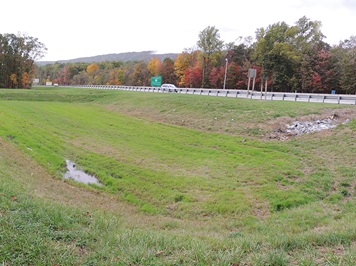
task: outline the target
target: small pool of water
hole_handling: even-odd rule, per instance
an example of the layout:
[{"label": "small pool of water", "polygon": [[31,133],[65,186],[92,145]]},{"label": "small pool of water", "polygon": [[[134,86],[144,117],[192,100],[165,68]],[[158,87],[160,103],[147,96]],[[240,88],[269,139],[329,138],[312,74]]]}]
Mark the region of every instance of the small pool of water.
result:
[{"label": "small pool of water", "polygon": [[64,174],[64,178],[69,179],[86,184],[92,184],[101,185],[101,184],[95,176],[89,175],[87,174],[83,171],[76,168],[76,164],[75,163],[70,161],[71,160],[66,160],[67,170],[68,171]]}]

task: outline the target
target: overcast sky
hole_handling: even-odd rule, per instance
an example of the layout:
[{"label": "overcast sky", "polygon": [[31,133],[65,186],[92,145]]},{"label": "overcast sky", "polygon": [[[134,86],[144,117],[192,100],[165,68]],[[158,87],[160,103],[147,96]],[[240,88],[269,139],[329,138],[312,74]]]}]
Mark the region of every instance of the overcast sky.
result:
[{"label": "overcast sky", "polygon": [[356,0],[218,0],[214,1],[210,0],[102,0],[98,1],[88,0],[13,0],[1,2],[0,33],[24,33],[37,38],[49,49],[43,60],[48,61],[61,60],[114,53],[147,51],[151,50],[160,53],[180,53],[186,48],[196,47],[199,33],[209,26],[215,26],[219,31],[221,40],[225,42],[236,42],[238,37],[254,36],[257,28],[265,28],[272,24],[283,21],[290,25],[294,25],[299,18],[305,16],[311,20],[317,20],[322,22],[322,33],[326,36],[325,41],[331,45],[338,44],[340,40],[345,40],[356,34]]}]

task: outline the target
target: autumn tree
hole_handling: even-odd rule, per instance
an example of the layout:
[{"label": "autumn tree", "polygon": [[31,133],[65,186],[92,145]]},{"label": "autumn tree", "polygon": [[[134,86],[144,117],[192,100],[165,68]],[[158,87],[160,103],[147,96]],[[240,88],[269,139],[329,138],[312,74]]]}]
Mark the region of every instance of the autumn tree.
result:
[{"label": "autumn tree", "polygon": [[229,64],[228,67],[227,84],[228,88],[247,89],[247,74],[249,68],[255,68],[256,63],[253,59],[254,45],[252,37],[249,36],[245,38],[241,37],[237,38],[238,43],[233,45],[229,48],[227,56]]},{"label": "autumn tree", "polygon": [[10,75],[10,79],[12,84],[11,85],[12,88],[17,88],[18,82],[17,75],[13,73],[13,74]]},{"label": "autumn tree", "polygon": [[138,86],[148,86],[150,83],[150,74],[147,67],[147,63],[146,63],[142,61],[135,64],[134,63],[133,70],[130,75],[129,84],[129,85]]},{"label": "autumn tree", "polygon": [[266,30],[262,28],[257,31],[256,36],[257,41],[255,51],[255,56],[256,60],[263,68],[265,72],[272,73],[274,88],[281,91],[286,90],[291,90],[292,88],[290,81],[294,73],[295,73],[294,68],[297,63],[298,57],[298,51],[289,41],[288,31],[289,27],[285,22],[270,25]]},{"label": "autumn tree", "polygon": [[127,83],[126,82],[127,78],[125,74],[127,70],[127,67],[120,67],[117,71],[117,73],[116,78],[119,85],[123,85]]},{"label": "autumn tree", "polygon": [[67,65],[65,66],[59,70],[59,77],[58,84],[65,85],[69,85],[70,81],[70,75],[69,66]]},{"label": "autumn tree", "polygon": [[163,60],[162,65],[161,73],[162,77],[162,81],[165,83],[175,84],[177,83],[177,79],[174,72],[174,61],[170,58],[168,57]]},{"label": "autumn tree", "polygon": [[187,51],[183,51],[185,52],[178,54],[178,55],[174,61],[174,72],[177,78],[177,85],[180,86],[187,86],[187,84],[185,80],[185,73],[188,68],[189,70],[190,64],[189,66],[189,61],[188,56],[189,58],[189,54]]},{"label": "autumn tree", "polygon": [[295,76],[298,80],[297,86],[301,89],[302,92],[326,92],[330,82],[326,81],[325,75],[332,75],[331,71],[325,70],[329,60],[325,58],[328,57],[329,46],[325,43],[323,41],[324,36],[321,31],[321,21],[312,21],[304,16],[296,22],[294,26],[290,27],[289,31],[292,41],[297,49],[299,59],[298,72]]},{"label": "autumn tree", "polygon": [[214,88],[222,88],[223,86],[224,79],[225,73],[225,67],[223,66],[219,66],[221,67],[213,67],[210,73],[208,79],[209,77],[209,84]]},{"label": "autumn tree", "polygon": [[81,72],[73,76],[72,81],[73,84],[80,85],[86,85],[90,84],[88,76],[86,72],[84,71]]},{"label": "autumn tree", "polygon": [[187,87],[194,88],[198,88],[201,86],[202,82],[203,79],[202,74],[203,73],[202,68],[199,62],[196,62],[194,66],[187,69],[186,70],[184,74],[184,83],[190,85]]},{"label": "autumn tree", "polygon": [[233,61],[229,61],[228,64],[227,76],[226,83],[226,88],[231,89],[246,89],[246,85],[247,75],[242,66]]},{"label": "autumn tree", "polygon": [[25,87],[23,88],[28,88],[31,81],[30,80],[30,74],[28,72],[24,72],[22,75],[22,80],[21,78],[22,85]]},{"label": "autumn tree", "polygon": [[241,66],[247,61],[250,62],[252,61],[252,56],[254,48],[253,47],[253,41],[251,36],[249,36],[244,38],[240,37],[236,40],[238,40],[238,44],[234,44],[230,47],[229,52],[230,60],[228,61],[232,61]]},{"label": "autumn tree", "polygon": [[314,75],[312,76],[320,78],[320,85],[317,91],[316,87],[311,84],[312,92],[325,93],[330,93],[331,90],[336,87],[338,83],[337,79],[336,72],[334,72],[335,67],[334,65],[334,61],[332,57],[333,56],[328,49],[321,49],[316,53],[315,58],[316,59],[314,65]]},{"label": "autumn tree", "polygon": [[79,74],[84,71],[86,71],[86,69],[89,64],[87,63],[71,63],[68,65],[69,69],[69,78],[71,79],[75,76]]},{"label": "autumn tree", "polygon": [[212,62],[217,53],[221,52],[221,50],[223,47],[223,41],[220,40],[220,36],[218,28],[217,30],[214,26],[209,26],[202,31],[201,31],[199,35],[199,39],[197,42],[197,46],[201,49],[202,53],[203,69],[203,76],[202,87],[206,87],[209,86],[209,80],[208,78],[211,70]]},{"label": "autumn tree", "polygon": [[152,57],[148,64],[147,68],[149,72],[152,76],[158,76],[162,74],[162,67],[163,69],[162,63],[159,58],[155,57]]},{"label": "autumn tree", "polygon": [[194,87],[196,88],[201,87],[202,81],[202,70],[201,63],[198,59],[201,52],[193,48],[187,48],[182,53],[178,55],[174,61],[174,72],[177,79],[177,84],[182,87],[190,87],[190,88]]},{"label": "autumn tree", "polygon": [[109,79],[110,80],[106,81],[106,85],[120,85],[122,84],[120,80],[118,78],[118,69],[116,68],[112,69],[111,68],[109,75]]},{"label": "autumn tree", "polygon": [[301,87],[306,87],[306,80],[311,80],[313,74],[315,80],[315,71],[312,64],[312,56],[318,53],[319,50],[325,46],[322,40],[324,37],[320,30],[321,24],[319,21],[312,21],[305,17],[298,20],[294,26],[290,26],[283,22],[276,23],[264,29],[262,28],[257,30],[256,35],[257,42],[255,47],[254,56],[257,62],[263,67],[263,71],[271,74],[273,79],[273,87],[277,90],[294,91]]},{"label": "autumn tree", "polygon": [[340,90],[346,93],[350,93],[355,94],[356,92],[356,36],[351,36],[349,39],[342,41],[339,45],[332,48],[331,51],[332,54],[335,59],[336,63],[334,68],[334,72],[336,72],[339,78]]},{"label": "autumn tree", "polygon": [[94,81],[95,83],[95,78],[99,72],[99,66],[95,63],[91,63],[93,64],[88,65],[86,70],[93,84]]},{"label": "autumn tree", "polygon": [[0,87],[9,88],[30,88],[35,74],[35,66],[34,64],[35,60],[42,58],[47,49],[43,43],[39,42],[37,38],[29,36],[25,34],[21,35],[7,34],[0,34]]}]

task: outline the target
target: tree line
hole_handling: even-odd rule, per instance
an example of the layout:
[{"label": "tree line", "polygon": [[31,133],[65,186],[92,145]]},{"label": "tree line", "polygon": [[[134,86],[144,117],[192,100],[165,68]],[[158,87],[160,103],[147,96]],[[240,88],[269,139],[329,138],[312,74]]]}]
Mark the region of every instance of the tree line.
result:
[{"label": "tree line", "polygon": [[321,33],[321,22],[302,17],[295,24],[290,26],[284,22],[278,22],[267,27],[257,29],[255,37],[238,38],[236,42],[230,43],[225,43],[220,38],[219,30],[211,25],[200,32],[196,46],[192,48],[187,48],[174,59],[168,57],[163,60],[154,57],[149,61],[111,61],[91,63],[58,63],[41,66],[36,66],[36,76],[43,85],[47,80],[62,85],[85,85],[89,84],[102,85],[116,85],[149,86],[152,76],[162,76],[163,83],[172,83],[180,87],[201,88],[221,88],[236,89],[247,89],[247,70],[252,68],[257,70],[256,83],[257,88],[267,82],[269,90],[293,92],[330,93],[333,89],[339,93],[356,94],[356,36],[352,36],[347,40],[340,41],[338,45],[331,46],[324,41],[325,36]]},{"label": "tree line", "polygon": [[35,66],[34,64],[35,60],[42,58],[47,49],[44,44],[40,42],[37,38],[32,37],[25,34],[0,34],[0,88],[30,88],[32,85],[32,81],[35,76]]}]

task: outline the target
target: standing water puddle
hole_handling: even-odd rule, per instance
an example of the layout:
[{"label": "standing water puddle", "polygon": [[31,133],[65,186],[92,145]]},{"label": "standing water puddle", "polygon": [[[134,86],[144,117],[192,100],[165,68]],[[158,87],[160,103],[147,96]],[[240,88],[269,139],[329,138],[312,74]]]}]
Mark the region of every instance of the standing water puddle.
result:
[{"label": "standing water puddle", "polygon": [[97,178],[94,176],[89,175],[84,172],[84,171],[77,169],[76,168],[76,164],[70,161],[71,160],[66,160],[67,170],[67,171],[64,176],[64,178],[69,179],[86,184],[92,184],[101,185]]}]

